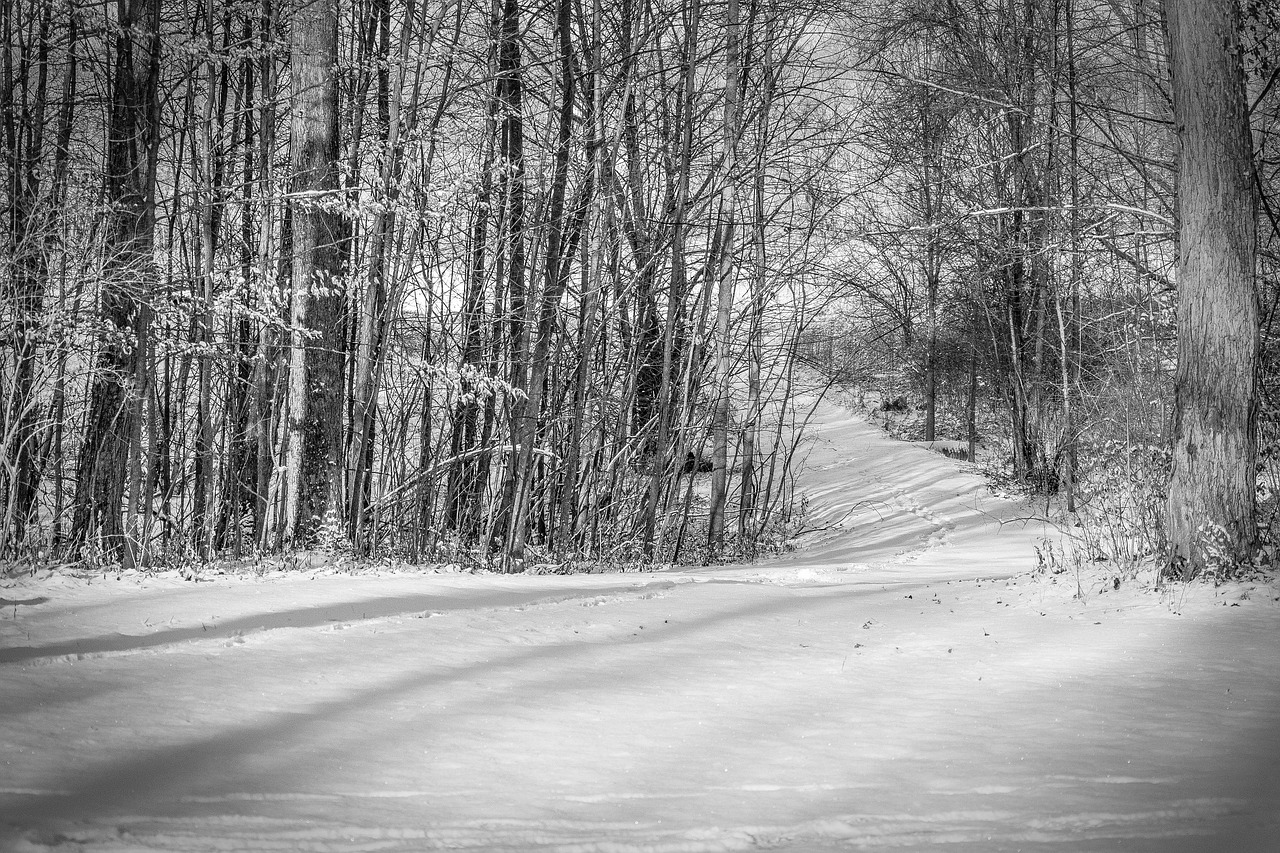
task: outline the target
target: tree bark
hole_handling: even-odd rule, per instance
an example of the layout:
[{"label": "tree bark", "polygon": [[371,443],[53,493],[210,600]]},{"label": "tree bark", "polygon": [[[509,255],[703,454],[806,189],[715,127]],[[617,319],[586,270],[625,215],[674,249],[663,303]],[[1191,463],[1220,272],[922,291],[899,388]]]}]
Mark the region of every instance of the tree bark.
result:
[{"label": "tree bark", "polygon": [[292,292],[290,314],[291,335],[288,386],[287,508],[284,541],[305,545],[314,544],[320,527],[327,522],[336,524],[341,513],[345,339],[341,313],[345,226],[337,205],[339,200],[338,159],[338,10],[336,0],[303,0],[294,12],[291,63],[294,101],[290,146],[294,175],[290,202],[293,246]]},{"label": "tree bark", "polygon": [[1178,351],[1172,436],[1172,473],[1167,504],[1170,570],[1187,577],[1250,559],[1255,541],[1256,383],[1259,355],[1259,307],[1254,282],[1257,237],[1251,139],[1239,41],[1240,15],[1237,3],[1217,0],[1164,0],[1169,36],[1174,113],[1180,144],[1179,159]]}]

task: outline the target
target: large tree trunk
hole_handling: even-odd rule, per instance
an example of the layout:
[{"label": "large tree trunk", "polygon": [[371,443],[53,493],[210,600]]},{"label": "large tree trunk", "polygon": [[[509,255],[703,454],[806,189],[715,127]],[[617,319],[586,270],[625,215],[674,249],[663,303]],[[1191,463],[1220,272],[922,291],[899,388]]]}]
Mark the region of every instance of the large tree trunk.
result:
[{"label": "large tree trunk", "polygon": [[335,207],[338,200],[338,12],[336,0],[305,0],[294,12],[291,63],[294,100],[290,148],[294,173],[291,203],[293,252],[290,355],[288,389],[288,433],[285,541],[311,545],[321,524],[338,522],[341,510],[343,430],[344,340],[341,313],[344,222]]},{"label": "large tree trunk", "polygon": [[1180,143],[1179,165],[1178,352],[1172,439],[1173,465],[1167,508],[1171,569],[1190,577],[1212,567],[1217,559],[1249,560],[1255,540],[1256,374],[1259,354],[1258,303],[1254,283],[1256,228],[1251,139],[1239,44],[1240,13],[1236,3],[1217,0],[1164,0],[1169,32],[1174,111]]},{"label": "large tree trunk", "polygon": [[121,0],[107,149],[106,193],[109,209],[101,297],[101,313],[110,330],[99,350],[90,397],[88,422],[78,464],[71,537],[72,547],[84,546],[100,533],[105,556],[132,559],[126,548],[121,509],[137,409],[131,402],[139,357],[146,347],[137,337],[139,306],[147,297],[154,271],[152,253],[154,229],[155,153],[158,142],[159,0]]}]

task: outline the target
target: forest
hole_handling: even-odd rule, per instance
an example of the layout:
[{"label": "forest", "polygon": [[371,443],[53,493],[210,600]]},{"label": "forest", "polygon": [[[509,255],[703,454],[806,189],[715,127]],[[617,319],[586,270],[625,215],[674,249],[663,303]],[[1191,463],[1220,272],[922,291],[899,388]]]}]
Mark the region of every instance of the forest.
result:
[{"label": "forest", "polygon": [[824,392],[860,397],[902,439],[959,442],[991,478],[1071,515],[1077,554],[1127,567],[1160,558],[1174,572],[1224,572],[1271,559],[1280,525],[1276,384],[1280,163],[1280,10],[1265,0],[508,0],[5,0],[0,5],[0,210],[0,558],[7,565],[173,566],[308,550],[513,571],[746,560],[780,549],[805,526],[805,496],[792,487],[814,402]]},{"label": "forest", "polygon": [[94,853],[278,850],[312,853],[751,851],[1274,851],[1280,831],[1280,83],[1278,0],[0,0],[0,850]]}]

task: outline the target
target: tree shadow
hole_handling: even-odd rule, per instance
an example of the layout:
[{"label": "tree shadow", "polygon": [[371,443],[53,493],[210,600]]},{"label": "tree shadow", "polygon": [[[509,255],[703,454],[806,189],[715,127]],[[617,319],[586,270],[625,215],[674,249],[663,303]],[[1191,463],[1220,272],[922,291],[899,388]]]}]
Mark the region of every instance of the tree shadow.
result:
[{"label": "tree shadow", "polygon": [[[269,720],[222,730],[192,741],[148,750],[144,754],[95,767],[60,767],[41,793],[5,796],[20,812],[0,819],[14,828],[40,830],[70,820],[81,822],[116,814],[156,814],[154,810],[181,807],[184,798],[214,797],[229,790],[251,790],[262,785],[245,780],[280,773],[294,776],[301,768],[281,752],[281,745],[304,743],[327,725],[342,721],[341,730],[359,738],[383,741],[387,732],[369,728],[366,721],[380,718],[379,705],[398,705],[407,696],[470,680],[500,685],[509,676],[538,674],[540,680],[533,691],[526,677],[513,701],[536,706],[540,695],[558,696],[594,686],[595,672],[589,667],[573,668],[574,662],[598,654],[600,645],[653,645],[667,639],[709,630],[719,623],[746,620],[763,613],[775,616],[813,605],[811,599],[773,596],[714,614],[700,620],[654,626],[636,638],[621,636],[594,642],[570,640],[523,648],[501,657],[435,672],[411,672],[377,687],[362,689],[309,707],[305,713],[282,713]],[[457,707],[431,709],[430,717],[494,712],[491,695],[478,695]],[[635,683],[663,679],[662,667],[645,667],[636,673]],[[550,660],[557,664],[556,670],[544,670],[541,665]],[[273,768],[263,769],[263,757],[272,761]]]},{"label": "tree shadow", "polygon": [[15,606],[33,606],[45,603],[51,600],[46,596],[39,596],[31,598],[18,600],[11,600],[0,597],[0,608]]},{"label": "tree shadow", "polygon": [[[488,590],[476,595],[410,594],[315,605],[274,612],[247,615],[200,625],[161,630],[142,635],[105,634],[41,645],[0,648],[0,664],[87,657],[151,649],[194,640],[223,639],[254,632],[286,628],[309,628],[336,622],[349,622],[394,617],[429,611],[442,613],[481,607],[499,609],[517,608],[574,597],[605,595],[636,589],[634,580],[611,586],[584,587],[576,591],[550,591],[546,589],[522,592]],[[657,584],[674,585],[669,581],[654,580]]]}]

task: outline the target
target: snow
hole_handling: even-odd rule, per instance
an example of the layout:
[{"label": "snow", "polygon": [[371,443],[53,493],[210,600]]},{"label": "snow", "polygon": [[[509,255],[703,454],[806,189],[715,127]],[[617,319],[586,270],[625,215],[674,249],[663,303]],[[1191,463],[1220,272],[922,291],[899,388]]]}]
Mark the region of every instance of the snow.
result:
[{"label": "snow", "polygon": [[503,576],[421,571],[344,573],[321,569],[185,581],[172,574],[81,579],[49,572],[3,581],[0,595],[0,851],[601,851],[868,850],[1031,851],[1266,851],[1280,847],[1280,589],[1265,583],[1149,589],[1099,573],[1035,575],[1034,545],[1053,534],[1022,504],[993,496],[965,464],[890,438],[833,406],[825,406],[800,482],[812,505],[803,549],[760,564],[638,574]]}]

